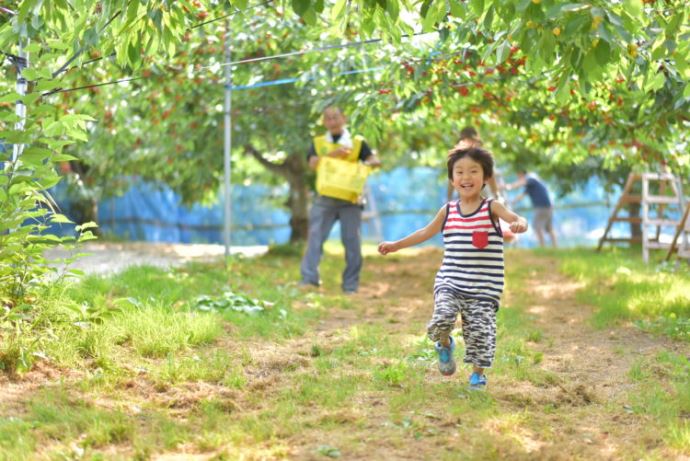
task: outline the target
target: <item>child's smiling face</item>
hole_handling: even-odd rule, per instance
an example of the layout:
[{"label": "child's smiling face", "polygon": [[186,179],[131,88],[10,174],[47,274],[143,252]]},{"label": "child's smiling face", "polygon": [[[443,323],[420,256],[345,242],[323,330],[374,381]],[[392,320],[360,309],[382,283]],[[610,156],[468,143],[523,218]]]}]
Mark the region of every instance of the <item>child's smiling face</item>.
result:
[{"label": "child's smiling face", "polygon": [[454,187],[458,192],[461,198],[468,199],[472,199],[479,196],[485,183],[484,176],[484,172],[481,164],[474,160],[470,156],[466,155],[455,162],[453,166],[453,176],[452,183]]}]

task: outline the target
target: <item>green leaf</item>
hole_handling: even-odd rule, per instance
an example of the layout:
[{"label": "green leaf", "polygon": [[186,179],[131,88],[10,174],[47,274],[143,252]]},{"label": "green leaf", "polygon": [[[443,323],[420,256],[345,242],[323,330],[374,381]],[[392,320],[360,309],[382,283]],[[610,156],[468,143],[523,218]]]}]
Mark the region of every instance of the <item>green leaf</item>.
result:
[{"label": "green leaf", "polygon": [[570,96],[570,88],[571,90],[570,84],[565,80],[558,88],[556,92],[555,97],[556,101],[560,104],[565,104],[569,100]]},{"label": "green leaf", "polygon": [[552,61],[556,45],[556,41],[554,35],[549,31],[544,31],[542,35],[539,46],[540,55],[543,59],[547,63]]},{"label": "green leaf", "polygon": [[632,16],[641,17],[643,9],[643,5],[641,0],[624,0],[624,6],[625,12]]},{"label": "green leaf", "polygon": [[394,21],[395,21],[399,18],[400,12],[400,5],[398,0],[387,0],[386,5],[386,10],[389,14],[390,18]]},{"label": "green leaf", "polygon": [[27,68],[29,69],[23,69],[22,74],[26,79],[31,80],[37,80],[38,78],[38,72],[36,69],[32,68]]},{"label": "green leaf", "polygon": [[88,141],[88,137],[85,132],[79,129],[68,129],[66,134],[72,138],[78,140],[80,140],[86,142]]},{"label": "green leaf", "polygon": [[0,103],[14,103],[18,100],[20,99],[20,95],[16,92],[12,92],[12,93],[7,94],[0,97]]},{"label": "green leaf", "polygon": [[47,136],[57,136],[63,133],[63,126],[61,122],[58,121],[54,121],[50,123],[44,128],[44,134]]},{"label": "green leaf", "polygon": [[49,234],[42,235],[31,235],[27,236],[27,241],[34,244],[46,244],[61,243],[61,238],[55,235]]},{"label": "green leaf", "polygon": [[134,66],[138,63],[139,59],[139,51],[134,43],[130,42],[130,43],[127,50],[128,52],[128,57],[130,65]]},{"label": "green leaf", "polygon": [[477,16],[481,16],[483,14],[485,6],[484,0],[470,0],[470,6]]},{"label": "green leaf", "polygon": [[52,151],[44,148],[34,147],[33,146],[25,149],[21,156],[22,162],[29,163],[33,165],[39,165],[42,163],[52,155]]},{"label": "green leaf", "polygon": [[664,86],[666,79],[665,75],[661,72],[657,72],[653,78],[649,80],[645,86],[645,91],[649,92],[656,91],[660,89]]},{"label": "green leaf", "polygon": [[56,80],[41,80],[37,83],[36,88],[36,90],[40,92],[47,91],[57,88],[61,86],[60,82]]},{"label": "green leaf", "polygon": [[302,17],[308,25],[312,26],[316,25],[318,19],[317,14],[313,8],[309,8],[304,14]]},{"label": "green leaf", "polygon": [[311,4],[310,0],[291,0],[293,9],[298,15],[303,16],[308,11]]},{"label": "green leaf", "polygon": [[488,9],[483,22],[484,26],[487,30],[491,30],[494,17],[494,4],[490,5]]},{"label": "green leaf", "polygon": [[548,9],[545,15],[547,19],[555,19],[566,13],[570,13],[574,12],[583,11],[591,7],[590,5],[581,3],[566,3],[568,4],[556,5]]},{"label": "green leaf", "polygon": [[511,46],[509,42],[505,39],[499,46],[497,49],[497,64],[503,63],[507,58],[509,55]]},{"label": "green leaf", "polygon": [[460,0],[449,0],[450,11],[453,17],[464,18],[465,14],[465,9],[463,5],[458,1]]},{"label": "green leaf", "polygon": [[520,0],[517,6],[517,11],[520,12],[524,12],[531,4],[532,3],[531,0]]},{"label": "green leaf", "polygon": [[32,11],[36,5],[37,0],[24,0],[19,8],[18,15],[18,22],[21,23],[25,21],[27,17]]},{"label": "green leaf", "polygon": [[98,237],[94,235],[89,231],[86,232],[79,235],[78,242],[81,243],[88,241],[95,240],[99,239],[98,238]]},{"label": "green leaf", "polygon": [[71,155],[65,154],[56,154],[51,157],[52,161],[55,162],[61,162],[74,161],[78,160],[78,158]]},{"label": "green leaf", "polygon": [[445,2],[439,1],[432,4],[428,11],[426,16],[423,20],[422,25],[422,31],[430,31],[434,30],[436,23],[442,20],[446,13],[446,6]]},{"label": "green leaf", "polygon": [[331,11],[331,18],[332,20],[336,20],[344,11],[348,0],[337,0],[332,10]]},{"label": "green leaf", "polygon": [[57,214],[52,214],[49,219],[51,223],[64,224],[73,224],[73,222],[63,214],[55,213]]},{"label": "green leaf", "polygon": [[75,227],[77,228],[74,228],[78,231],[84,231],[88,229],[97,228],[98,224],[92,221],[89,221]]},{"label": "green leaf", "polygon": [[604,40],[600,40],[595,49],[595,54],[597,62],[600,66],[604,66],[610,62],[611,58],[610,54],[611,50],[608,42]]},{"label": "green leaf", "polygon": [[135,0],[131,1],[129,1],[127,8],[127,23],[132,23],[136,20],[138,13],[139,6],[139,2]]},{"label": "green leaf", "polygon": [[591,82],[597,79],[601,74],[603,69],[601,68],[599,64],[596,56],[596,52],[590,50],[585,56],[583,61],[582,66],[586,80]]},{"label": "green leaf", "polygon": [[420,10],[420,15],[422,18],[426,18],[428,14],[430,8],[433,2],[433,0],[424,0],[421,5]]}]

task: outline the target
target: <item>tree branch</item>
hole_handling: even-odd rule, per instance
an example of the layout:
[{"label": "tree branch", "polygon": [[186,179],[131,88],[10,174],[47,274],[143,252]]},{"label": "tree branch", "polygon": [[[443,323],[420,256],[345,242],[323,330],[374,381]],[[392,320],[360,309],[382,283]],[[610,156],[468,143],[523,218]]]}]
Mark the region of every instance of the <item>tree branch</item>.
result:
[{"label": "tree branch", "polygon": [[265,158],[255,147],[250,144],[246,144],[242,147],[244,147],[245,152],[249,154],[253,157],[263,166],[271,172],[283,176],[288,176],[288,166],[284,163],[279,164],[270,161]]}]

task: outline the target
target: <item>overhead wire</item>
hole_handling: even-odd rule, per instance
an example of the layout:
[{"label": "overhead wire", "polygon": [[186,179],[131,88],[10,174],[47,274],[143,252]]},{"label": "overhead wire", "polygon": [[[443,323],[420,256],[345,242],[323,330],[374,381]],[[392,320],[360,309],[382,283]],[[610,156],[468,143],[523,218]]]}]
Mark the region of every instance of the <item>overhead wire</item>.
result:
[{"label": "overhead wire", "polygon": [[[214,65],[201,67],[199,70],[222,67],[229,65],[238,65],[286,58],[288,57],[299,56],[314,52],[322,52],[336,49],[340,49],[363,46],[384,41],[381,38],[360,41],[329,45],[321,47],[261,57],[243,59],[226,63],[217,63]],[[55,89],[42,94],[42,96],[48,96],[57,93],[67,92],[122,83],[137,80],[152,78],[152,76],[140,76],[129,78],[116,80],[66,89]],[[418,32],[416,33],[404,35],[403,38],[410,38],[416,36],[435,33],[433,32]]]}]

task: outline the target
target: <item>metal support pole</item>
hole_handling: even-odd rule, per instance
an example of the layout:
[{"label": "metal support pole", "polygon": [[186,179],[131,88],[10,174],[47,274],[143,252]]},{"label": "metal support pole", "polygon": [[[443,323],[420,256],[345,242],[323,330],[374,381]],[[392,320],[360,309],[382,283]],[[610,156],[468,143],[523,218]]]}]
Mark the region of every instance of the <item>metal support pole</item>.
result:
[{"label": "metal support pole", "polygon": [[[16,91],[19,95],[24,97],[27,92],[27,81],[23,74],[23,70],[29,67],[29,55],[25,48],[28,44],[28,39],[20,38],[18,46],[18,58],[13,58],[17,71]],[[21,131],[25,128],[26,114],[26,107],[21,97],[16,102],[15,112],[19,119],[15,124],[15,130]],[[16,163],[20,156],[24,148],[24,144],[13,144],[12,165],[16,168]],[[26,40],[26,46],[23,44]]]},{"label": "metal support pole", "polygon": [[231,142],[231,102],[232,80],[231,51],[231,30],[230,21],[226,20],[225,51],[225,78],[224,129],[224,235],[225,253],[226,265],[230,255],[231,237]]}]

